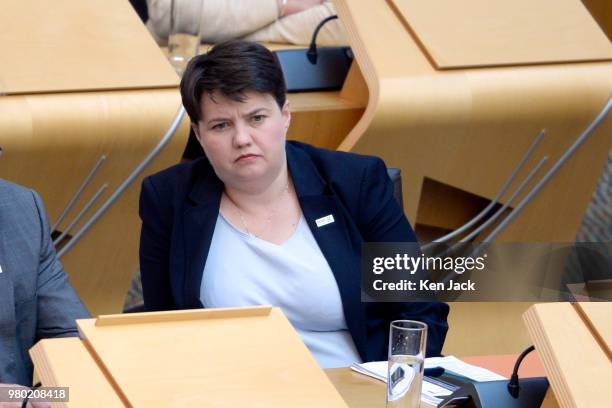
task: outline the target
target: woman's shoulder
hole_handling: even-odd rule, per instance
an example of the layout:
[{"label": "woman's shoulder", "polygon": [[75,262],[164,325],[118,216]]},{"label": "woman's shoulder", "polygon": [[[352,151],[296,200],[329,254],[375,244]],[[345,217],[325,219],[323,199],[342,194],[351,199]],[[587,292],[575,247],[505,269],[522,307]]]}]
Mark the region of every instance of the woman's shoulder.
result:
[{"label": "woman's shoulder", "polygon": [[343,169],[343,172],[352,172],[356,170],[363,170],[369,168],[378,166],[382,164],[384,167],[384,162],[379,157],[327,149],[296,141],[287,141],[290,148],[307,155],[318,167],[339,170]]},{"label": "woman's shoulder", "polygon": [[319,180],[332,189],[338,197],[350,208],[358,208],[358,203],[363,195],[372,189],[375,184],[384,184],[389,179],[385,164],[379,157],[329,150],[298,142],[288,142],[288,159],[292,160],[292,171],[300,171],[302,180],[307,179],[314,183]]},{"label": "woman's shoulder", "polygon": [[145,177],[143,184],[143,188],[154,188],[158,194],[163,196],[174,195],[183,195],[188,194],[191,189],[196,182],[198,177],[212,172],[212,168],[204,156],[193,161],[177,164]]}]

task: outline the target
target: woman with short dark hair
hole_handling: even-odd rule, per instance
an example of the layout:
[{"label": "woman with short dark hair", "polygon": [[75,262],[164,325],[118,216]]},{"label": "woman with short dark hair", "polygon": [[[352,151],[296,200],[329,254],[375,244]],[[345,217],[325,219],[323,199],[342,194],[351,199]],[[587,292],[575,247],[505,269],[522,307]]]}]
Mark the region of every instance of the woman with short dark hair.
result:
[{"label": "woman with short dark hair", "polygon": [[275,56],[263,46],[253,43],[237,41],[217,45],[206,54],[195,57],[188,66],[181,82],[181,95],[195,134],[205,153],[202,159],[172,167],[145,179],[142,186],[140,212],[142,223],[140,258],[145,307],[149,310],[243,306],[271,304],[281,308],[322,367],[348,366],[354,361],[386,360],[389,322],[396,319],[421,320],[429,325],[428,355],[439,355],[447,329],[448,306],[441,303],[361,303],[360,255],[362,242],[414,242],[417,238],[393,196],[393,187],[383,162],[377,158],[321,149],[301,143],[285,141],[291,117],[281,69]]}]

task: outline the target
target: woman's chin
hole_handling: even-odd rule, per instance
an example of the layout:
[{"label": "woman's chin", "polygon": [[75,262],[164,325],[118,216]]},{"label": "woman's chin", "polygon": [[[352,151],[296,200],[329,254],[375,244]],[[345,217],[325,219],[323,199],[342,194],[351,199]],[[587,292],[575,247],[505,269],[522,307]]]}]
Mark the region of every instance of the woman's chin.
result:
[{"label": "woman's chin", "polygon": [[264,178],[265,174],[265,169],[260,166],[252,165],[246,166],[241,166],[234,172],[233,177],[236,180],[242,182],[255,182]]}]

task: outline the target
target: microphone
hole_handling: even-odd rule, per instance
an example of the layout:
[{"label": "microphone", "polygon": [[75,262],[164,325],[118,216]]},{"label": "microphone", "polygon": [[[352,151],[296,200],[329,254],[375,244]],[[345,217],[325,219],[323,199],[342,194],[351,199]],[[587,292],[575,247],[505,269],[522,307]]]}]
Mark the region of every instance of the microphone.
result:
[{"label": "microphone", "polygon": [[516,399],[519,397],[520,389],[518,371],[521,364],[524,358],[531,352],[536,348],[532,345],[526,349],[521,353],[517,359],[512,373],[511,378],[507,386],[508,391],[512,397]]},{"label": "microphone", "polygon": [[282,69],[288,93],[297,92],[324,91],[332,91],[342,89],[354,56],[349,46],[342,46],[317,48],[316,39],[322,27],[330,21],[338,19],[337,14],[325,18],[319,22],[313,33],[309,48],[278,50],[274,52]]},{"label": "microphone", "polygon": [[328,22],[339,18],[337,15],[333,15],[327,17],[320,22],[317,26],[313,34],[312,38],[307,55],[308,60],[314,65],[317,61],[318,53],[316,43],[316,39],[321,28]]},{"label": "microphone", "polygon": [[549,386],[547,379],[543,377],[527,378],[519,381],[518,370],[525,356],[535,349],[534,346],[530,346],[522,352],[516,360],[510,380],[502,380],[479,382],[467,382],[461,386],[450,395],[444,398],[438,407],[443,408],[457,407],[484,408],[539,408],[543,402],[547,390]]}]

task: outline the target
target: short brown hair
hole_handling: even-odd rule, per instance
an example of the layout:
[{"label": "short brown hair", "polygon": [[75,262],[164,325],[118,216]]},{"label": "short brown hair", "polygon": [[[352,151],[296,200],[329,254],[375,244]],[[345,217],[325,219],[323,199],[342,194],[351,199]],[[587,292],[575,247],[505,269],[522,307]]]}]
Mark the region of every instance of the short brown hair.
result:
[{"label": "short brown hair", "polygon": [[284,106],[286,98],[286,87],[282,71],[276,55],[260,44],[244,41],[234,40],[215,45],[209,52],[195,57],[189,63],[181,80],[180,89],[183,104],[192,123],[197,123],[201,118],[201,100],[204,93],[211,95],[216,91],[236,101],[244,102],[244,92],[251,91],[271,94],[275,99],[280,109]]}]

